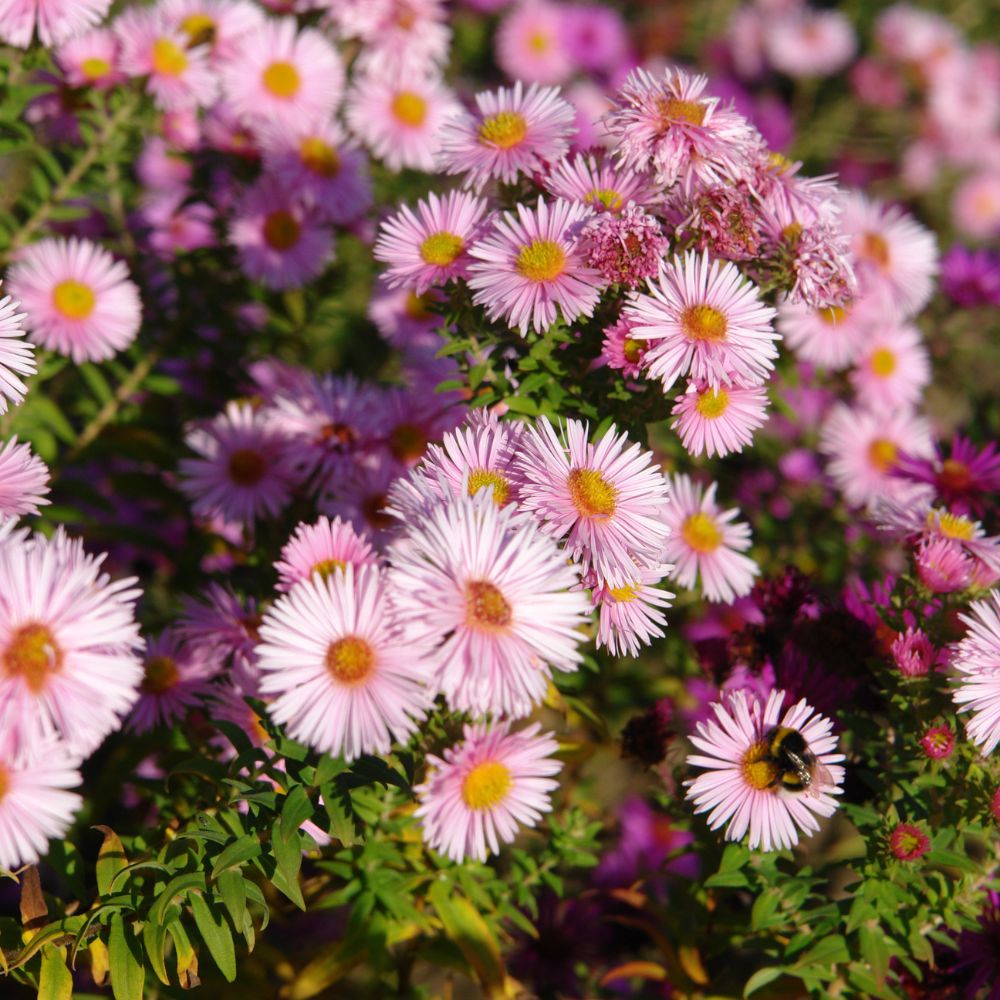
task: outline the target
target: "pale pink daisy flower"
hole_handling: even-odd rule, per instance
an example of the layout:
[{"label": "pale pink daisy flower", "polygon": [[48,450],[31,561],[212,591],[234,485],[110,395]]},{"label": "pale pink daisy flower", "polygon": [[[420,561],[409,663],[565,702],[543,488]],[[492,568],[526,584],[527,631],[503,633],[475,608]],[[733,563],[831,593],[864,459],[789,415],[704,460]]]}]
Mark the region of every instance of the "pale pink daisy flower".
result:
[{"label": "pale pink daisy flower", "polygon": [[239,56],[245,37],[266,21],[263,14],[250,0],[162,0],[159,6],[165,22],[181,30],[186,37],[189,47],[204,45],[209,48],[213,63]]},{"label": "pale pink daisy flower", "polygon": [[559,84],[571,77],[573,65],[564,43],[564,29],[565,11],[561,6],[541,0],[524,0],[505,15],[497,30],[494,45],[496,62],[506,75],[512,79],[543,84]]},{"label": "pale pink daisy flower", "polygon": [[367,565],[377,565],[377,557],[368,538],[357,533],[353,526],[336,517],[333,521],[322,515],[314,524],[300,523],[289,540],[282,548],[279,559],[275,564],[279,577],[277,588],[280,592],[287,592],[298,582],[318,575],[323,578],[350,565],[356,568]]},{"label": "pale pink daisy flower", "polygon": [[591,590],[592,602],[599,615],[596,643],[598,648],[607,648],[613,656],[638,656],[640,647],[650,645],[654,638],[663,636],[667,618],[661,609],[669,608],[675,594],[655,586],[671,570],[668,564],[646,567],[635,566],[633,582],[619,587],[609,587],[591,574],[592,579],[583,581]]},{"label": "pale pink daisy flower", "polygon": [[703,381],[691,381],[684,394],[677,397],[672,413],[676,417],[671,426],[678,432],[685,449],[692,455],[722,456],[739,451],[752,443],[754,431],[767,421],[768,394],[764,386],[744,386],[737,384],[726,386],[713,386]]},{"label": "pale pink daisy flower", "polygon": [[345,117],[352,132],[389,170],[398,171],[406,168],[433,173],[443,138],[445,124],[460,108],[451,90],[438,78],[419,73],[388,76],[356,76],[345,103]]},{"label": "pale pink daisy flower", "polygon": [[739,513],[739,509],[720,510],[715,498],[718,483],[712,482],[706,490],[683,473],[670,477],[671,503],[665,508],[663,516],[669,531],[664,547],[663,558],[674,564],[669,578],[688,589],[693,589],[700,575],[701,592],[707,600],[731,604],[737,598],[749,593],[759,569],[756,563],[743,553],[752,546],[749,524],[734,521]]},{"label": "pale pink daisy flower", "polygon": [[26,313],[26,325],[31,339],[38,345],[70,357],[76,363],[106,360],[132,343],[141,327],[142,309],[138,289],[130,279],[126,265],[96,243],[74,237],[69,239],[49,238],[30,245],[22,251],[8,273],[8,288]]},{"label": "pale pink daisy flower", "polygon": [[778,305],[777,328],[788,347],[792,349],[801,360],[834,371],[843,370],[853,364],[864,342],[869,328],[884,311],[871,296],[862,296],[846,303],[817,309],[802,302],[783,302]]},{"label": "pale pink daisy flower", "polygon": [[[699,752],[688,757],[688,763],[707,770],[687,783],[686,797],[693,802],[696,814],[710,812],[706,822],[713,831],[726,824],[725,839],[741,842],[749,830],[749,848],[770,851],[795,847],[801,833],[812,834],[820,828],[816,817],[829,817],[836,811],[845,773],[830,719],[818,714],[804,699],[782,712],[785,691],[772,691],[765,706],[741,690],[728,695],[725,701],[711,706],[716,718],[698,723],[691,741]],[[797,731],[817,762],[808,788],[796,792],[782,786],[780,771],[770,754],[770,733],[779,726]]]},{"label": "pale pink daisy flower", "polygon": [[[372,30],[365,31],[363,45],[357,57],[357,71],[376,75],[397,72],[427,72],[431,68],[447,64],[452,33],[446,22],[449,16],[442,0],[390,0],[386,4],[379,0],[366,0],[367,4],[381,12]],[[336,17],[336,8],[339,4],[334,3],[332,12]]]},{"label": "pale pink daisy flower", "polygon": [[826,77],[840,72],[850,63],[857,49],[857,37],[849,19],[838,11],[819,11],[806,8],[798,12],[770,20],[763,36],[765,50],[772,66],[780,72],[796,78]]},{"label": "pale pink daisy flower", "polygon": [[16,436],[0,445],[0,518],[38,513],[38,505],[51,503],[45,496],[49,491],[49,470],[43,461],[33,454],[29,443],[18,444]]},{"label": "pale pink daisy flower", "polygon": [[415,788],[419,804],[415,814],[420,821],[426,843],[458,864],[468,858],[482,862],[503,843],[513,843],[520,827],[534,827],[552,807],[550,794],[558,788],[557,776],[563,765],[552,757],[559,745],[535,723],[512,733],[509,721],[493,724],[465,725],[462,742],[445,750],[443,757],[428,755],[426,761],[429,770],[426,780]]},{"label": "pale pink daisy flower", "polygon": [[111,0],[0,0],[0,40],[17,48],[28,48],[36,31],[39,39],[45,47],[61,44],[82,33],[99,22],[111,7]]},{"label": "pale pink daisy flower", "polygon": [[243,192],[229,225],[229,239],[237,249],[242,267],[248,277],[272,289],[281,290],[300,286],[322,273],[333,255],[334,239],[332,232],[294,191],[284,188],[275,178],[264,176]]},{"label": "pale pink daisy flower", "polygon": [[495,219],[492,230],[471,246],[469,252],[476,259],[469,269],[468,285],[473,290],[473,303],[484,306],[491,322],[502,318],[525,337],[531,328],[538,332],[546,331],[557,320],[557,306],[565,322],[571,322],[580,316],[590,316],[600,297],[600,275],[584,263],[580,227],[590,214],[586,206],[560,199],[550,204],[539,198],[535,210],[520,203],[516,205],[517,216],[507,211]]},{"label": "pale pink daisy flower", "polygon": [[209,63],[207,49],[202,46],[188,49],[188,38],[181,30],[168,24],[159,9],[127,9],[114,21],[114,30],[120,44],[119,66],[126,75],[147,77],[146,87],[159,108],[170,111],[193,106],[206,107],[214,101],[217,91],[217,78]]},{"label": "pale pink daisy flower", "polygon": [[616,141],[616,154],[623,164],[637,171],[651,170],[657,182],[667,189],[679,182],[686,192],[696,185],[706,186],[744,178],[750,174],[762,141],[748,121],[730,107],[722,107],[718,98],[703,96],[708,83],[707,76],[689,74],[677,68],[668,68],[659,80],[641,68],[633,70],[616,96],[615,108],[604,118],[607,130]]},{"label": "pale pink daisy flower", "polygon": [[870,199],[857,191],[845,195],[841,224],[844,232],[851,237],[855,268],[862,291],[870,291],[882,296],[904,316],[908,317],[918,312],[930,298],[938,268],[938,249],[934,235],[901,208]]},{"label": "pale pink daisy flower", "polygon": [[192,500],[193,513],[202,517],[222,516],[226,521],[252,524],[257,517],[276,517],[287,504],[297,480],[289,438],[269,424],[265,415],[247,403],[230,402],[224,413],[191,429],[185,437],[186,443],[199,457],[182,459],[179,464],[181,490]]},{"label": "pale pink daisy flower", "polygon": [[661,200],[662,196],[648,174],[635,172],[606,158],[579,152],[569,158],[560,158],[548,176],[543,179],[543,186],[551,195],[573,201],[581,201],[598,212],[621,212],[630,202],[644,208]]},{"label": "pale pink daisy flower", "polygon": [[771,325],[776,311],[761,301],[758,290],[732,262],[712,260],[706,252],[700,255],[691,251],[663,266],[658,279],[648,281],[649,293],[634,293],[622,313],[632,325],[631,337],[652,341],[644,362],[651,377],[659,378],[668,390],[681,374],[727,386],[738,380],[750,384],[765,382],[778,354],[774,342],[780,338]]},{"label": "pale pink daisy flower", "polygon": [[1000,592],[992,590],[986,599],[972,602],[969,614],[959,614],[960,619],[967,626],[968,631],[957,647],[951,662],[958,676],[952,696],[960,711],[972,711],[972,718],[966,722],[966,731],[970,740],[982,749],[984,755],[990,754],[1000,742]]},{"label": "pale pink daisy flower", "polygon": [[521,506],[538,518],[547,532],[557,539],[565,539],[566,549],[588,569],[593,568],[601,580],[609,586],[628,586],[634,581],[635,563],[659,564],[667,534],[668,485],[652,454],[637,443],[628,443],[627,433],[618,434],[612,424],[596,444],[588,442],[588,426],[579,420],[566,420],[562,440],[549,420],[543,417],[527,432],[519,461],[523,482],[521,488]]},{"label": "pale pink daisy flower", "polygon": [[912,493],[912,484],[893,474],[903,454],[920,458],[933,458],[934,452],[930,427],[923,418],[908,412],[875,413],[838,404],[826,419],[821,431],[820,448],[828,457],[828,471],[849,505],[860,507],[882,498],[903,499]]},{"label": "pale pink daisy flower", "polygon": [[0,731],[8,732],[18,748],[31,747],[52,734],[60,734],[74,752],[86,757],[115,728],[136,699],[143,671],[135,651],[143,646],[134,616],[134,604],[140,593],[133,578],[112,581],[100,568],[105,556],[86,556],[79,541],[68,539],[60,528],[50,540],[36,534],[29,539],[15,538],[0,546]]},{"label": "pale pink daisy flower", "polygon": [[952,197],[951,210],[953,220],[958,229],[966,235],[978,240],[988,240],[1000,234],[1000,168],[999,163],[994,169],[978,173],[964,179],[957,187]]},{"label": "pale pink daisy flower", "polygon": [[474,497],[462,496],[437,503],[423,517],[407,518],[403,536],[390,548],[390,580],[393,606],[407,642],[426,650],[432,686],[443,693],[452,709],[480,714],[491,713],[523,718],[543,699],[553,669],[573,672],[580,661],[581,626],[588,620],[588,603],[584,593],[574,589],[580,578],[553,540],[513,506],[499,507],[482,491]]},{"label": "pale pink daisy flower", "polygon": [[156,727],[170,725],[183,719],[190,708],[202,704],[212,688],[211,681],[219,673],[219,664],[206,647],[185,642],[177,630],[166,628],[158,636],[147,641],[143,663],[144,675],[139,687],[140,695],[126,722],[127,727],[136,732],[146,732]]},{"label": "pale pink daisy flower", "polygon": [[289,735],[322,752],[352,760],[363,754],[388,753],[393,743],[408,740],[424,716],[430,700],[425,687],[428,669],[411,637],[400,632],[391,607],[384,574],[373,566],[349,567],[324,579],[318,575],[296,584],[265,613],[260,632],[263,641],[259,648],[262,693],[275,696],[267,710],[276,723],[287,727]]},{"label": "pale pink daisy flower", "polygon": [[385,275],[389,287],[409,286],[419,295],[431,287],[443,285],[448,281],[466,276],[469,262],[468,247],[478,235],[486,208],[485,200],[463,192],[453,191],[440,198],[432,191],[417,203],[416,213],[406,204],[393,216],[383,222],[373,252],[374,258],[388,265]]},{"label": "pale pink daisy flower", "polygon": [[871,328],[857,354],[850,380],[860,403],[875,411],[902,409],[911,409],[920,401],[923,390],[929,382],[931,375],[930,360],[920,332],[913,324],[885,324]]},{"label": "pale pink daisy flower", "polygon": [[265,170],[274,176],[281,186],[308,200],[320,219],[342,225],[350,224],[365,214],[371,206],[373,197],[367,157],[353,142],[347,140],[340,126],[333,120],[311,123],[277,119],[261,126],[259,140]]},{"label": "pale pink daisy flower", "polygon": [[60,740],[50,740],[37,744],[33,753],[19,752],[8,735],[0,745],[0,869],[15,871],[26,865],[34,864],[47,854],[49,839],[62,839],[71,825],[74,815],[83,805],[82,796],[67,790],[80,786],[82,779],[79,770],[79,758],[71,754]]},{"label": "pale pink daisy flower", "polygon": [[92,30],[61,45],[55,53],[55,58],[65,75],[67,83],[75,87],[93,87],[104,89],[117,85],[125,78],[119,67],[119,45],[117,37],[111,29],[102,28]]},{"label": "pale pink daisy flower", "polygon": [[544,170],[547,164],[557,162],[567,153],[574,130],[575,111],[560,95],[557,88],[541,88],[533,84],[525,90],[518,80],[512,88],[501,88],[476,94],[476,114],[462,112],[451,117],[442,128],[439,166],[448,174],[464,174],[464,185],[478,189],[491,178],[512,184],[520,174],[530,175]]},{"label": "pale pink daisy flower", "polygon": [[321,33],[312,29],[297,30],[295,19],[283,18],[278,20],[265,20],[257,29],[241,38],[238,50],[221,68],[222,86],[227,100],[238,115],[249,120],[280,119],[296,122],[326,121],[337,108],[344,90],[345,70],[339,54]]},{"label": "pale pink daisy flower", "polygon": [[622,316],[617,322],[604,329],[601,357],[610,368],[621,371],[626,378],[636,378],[641,374],[651,342],[646,340],[637,339],[630,336],[635,323]]},{"label": "pale pink daisy flower", "polygon": [[0,301],[0,416],[8,411],[8,402],[19,406],[28,390],[19,376],[29,376],[35,374],[34,345],[25,339],[23,325],[26,315],[20,311],[20,304],[9,296],[4,296]]}]

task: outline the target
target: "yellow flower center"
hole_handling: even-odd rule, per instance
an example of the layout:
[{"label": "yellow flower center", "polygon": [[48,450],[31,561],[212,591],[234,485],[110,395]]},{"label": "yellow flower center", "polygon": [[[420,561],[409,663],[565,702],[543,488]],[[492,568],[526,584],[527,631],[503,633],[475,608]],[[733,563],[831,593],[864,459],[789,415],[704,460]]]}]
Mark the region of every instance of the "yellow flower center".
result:
[{"label": "yellow flower center", "polygon": [[791,246],[797,246],[803,232],[803,227],[800,222],[796,221],[786,226],[782,230],[782,239]]},{"label": "yellow flower center", "polygon": [[6,766],[0,765],[0,803],[2,803],[10,787],[10,774]]},{"label": "yellow flower center", "polygon": [[366,678],[373,669],[375,662],[374,652],[367,642],[357,636],[347,636],[331,643],[328,648],[326,656],[326,667],[335,680],[343,684],[357,684]]},{"label": "yellow flower center", "polygon": [[427,264],[440,267],[445,267],[450,265],[460,256],[464,249],[464,242],[461,237],[446,231],[441,231],[428,236],[421,244],[419,251],[421,259]]},{"label": "yellow flower center", "polygon": [[700,511],[685,519],[681,531],[682,538],[689,547],[696,552],[703,554],[707,554],[716,550],[722,542],[723,535],[712,517],[707,513]]},{"label": "yellow flower center", "polygon": [[778,776],[778,770],[776,764],[769,759],[770,755],[769,747],[766,741],[755,742],[745,753],[742,762],[742,771],[744,779],[751,787],[761,791],[772,787]]},{"label": "yellow flower center", "polygon": [[473,497],[483,488],[492,487],[493,491],[492,495],[494,503],[498,506],[502,506],[508,501],[510,486],[508,480],[501,474],[493,470],[481,469],[471,470],[468,479],[468,494]]},{"label": "yellow flower center", "polygon": [[140,688],[144,693],[157,695],[162,694],[173,688],[179,678],[179,672],[173,658],[166,656],[153,656],[145,662],[145,675]]},{"label": "yellow flower center", "polygon": [[729,395],[724,388],[709,388],[699,395],[695,408],[700,415],[707,419],[717,419],[725,413],[729,405]]},{"label": "yellow flower center", "polygon": [[269,64],[262,74],[262,81],[265,88],[271,95],[282,100],[288,100],[295,96],[301,87],[301,77],[297,68],[291,62],[280,60]]},{"label": "yellow flower center", "polygon": [[427,439],[422,429],[417,425],[408,423],[403,423],[396,426],[390,433],[388,443],[393,456],[402,461],[412,461],[422,456],[427,446]]},{"label": "yellow flower center", "polygon": [[672,124],[682,122],[699,126],[703,124],[707,110],[707,106],[699,102],[671,97],[658,101],[658,106],[662,127],[666,129]]},{"label": "yellow flower center", "polygon": [[49,676],[62,668],[63,656],[51,631],[42,623],[31,623],[20,627],[14,632],[0,660],[9,679],[21,677],[31,692],[36,695],[44,690]]},{"label": "yellow flower center", "polygon": [[872,232],[865,232],[862,237],[861,241],[860,254],[883,270],[888,268],[890,261],[890,251],[887,241],[879,234]]},{"label": "yellow flower center", "polygon": [[532,281],[541,282],[554,280],[566,270],[566,254],[558,243],[548,240],[533,240],[531,244],[521,248],[515,263],[516,270],[523,276]]},{"label": "yellow flower center", "polygon": [[479,128],[479,138],[484,143],[488,143],[500,149],[506,150],[515,147],[523,141],[527,132],[527,122],[523,115],[510,111],[503,111],[485,118]]},{"label": "yellow flower center", "polygon": [[337,151],[320,137],[310,136],[302,140],[300,144],[300,157],[306,168],[315,174],[325,178],[333,178],[339,174],[342,165]]},{"label": "yellow flower center", "polygon": [[835,305],[818,309],[817,314],[821,321],[829,325],[835,325],[843,321],[848,313],[845,307]]},{"label": "yellow flower center", "polygon": [[728,325],[725,315],[713,307],[704,304],[689,307],[681,314],[681,327],[690,339],[699,341],[718,342],[725,341]]},{"label": "yellow flower center", "polygon": [[473,810],[488,810],[499,804],[508,794],[512,785],[512,777],[508,768],[502,763],[495,761],[486,761],[474,767],[465,778],[462,789],[462,797],[467,807]]},{"label": "yellow flower center", "polygon": [[58,283],[54,289],[52,299],[54,307],[67,319],[76,320],[83,320],[90,316],[96,306],[96,297],[92,289],[87,285],[73,279],[68,279]]},{"label": "yellow flower center", "polygon": [[412,292],[408,292],[404,308],[407,316],[414,321],[421,321],[429,319],[433,314],[429,306],[431,300],[428,295],[419,296]]},{"label": "yellow flower center", "polygon": [[152,52],[152,61],[155,72],[162,76],[178,77],[187,69],[188,60],[184,51],[172,40],[165,38],[159,38],[153,43]]},{"label": "yellow flower center", "polygon": [[612,598],[618,602],[630,602],[636,599],[638,590],[640,585],[637,581],[637,583],[616,588],[611,588],[609,592]]},{"label": "yellow flower center", "polygon": [[928,516],[929,521],[933,520],[936,512],[937,527],[941,534],[949,538],[960,540],[970,540],[974,537],[975,527],[974,523],[966,517],[954,514],[948,511],[935,512],[931,511]]},{"label": "yellow flower center", "polygon": [[236,484],[243,487],[253,487],[263,478],[267,466],[261,454],[253,449],[238,449],[231,454],[228,463],[228,470],[229,478]]},{"label": "yellow flower center", "polygon": [[873,374],[882,378],[887,378],[894,372],[897,366],[896,358],[893,352],[887,348],[883,347],[875,350],[872,354],[869,360],[869,367]]},{"label": "yellow flower center", "polygon": [[80,67],[83,74],[88,80],[96,80],[109,74],[112,68],[108,61],[99,57],[90,57],[83,60]]},{"label": "yellow flower center", "polygon": [[616,512],[618,489],[604,477],[601,472],[591,469],[575,468],[570,471],[567,481],[571,500],[582,517],[604,520],[608,519]]},{"label": "yellow flower center", "polygon": [[512,612],[510,606],[498,588],[488,581],[471,581],[466,586],[466,618],[467,624],[493,630],[506,628],[512,622]]},{"label": "yellow flower center", "polygon": [[211,44],[215,41],[216,29],[216,24],[213,18],[204,13],[196,12],[181,20],[180,27],[188,37],[189,47],[206,44]]},{"label": "yellow flower center", "polygon": [[585,197],[585,202],[589,204],[599,203],[606,209],[610,211],[618,211],[622,205],[622,197],[618,192],[612,189],[592,189]]},{"label": "yellow flower center", "polygon": [[885,474],[895,465],[898,453],[897,447],[892,441],[885,439],[876,439],[869,445],[868,456],[873,467],[880,473]]},{"label": "yellow flower center", "polygon": [[541,55],[548,51],[552,43],[550,37],[541,32],[536,31],[529,36],[528,41],[529,48],[536,54]]},{"label": "yellow flower center", "polygon": [[318,575],[324,580],[330,577],[336,571],[346,569],[347,563],[341,560],[333,559],[326,559],[315,563],[312,567],[311,574]]},{"label": "yellow flower center", "polygon": [[623,343],[623,354],[626,360],[632,364],[637,364],[643,356],[645,348],[645,342],[626,337]]},{"label": "yellow flower center", "polygon": [[768,157],[768,166],[779,173],[785,173],[792,167],[792,162],[782,154],[775,152],[771,152]]},{"label": "yellow flower center", "polygon": [[427,113],[427,104],[423,97],[412,92],[404,91],[397,94],[394,98],[391,105],[392,114],[402,124],[412,128],[417,128],[424,123]]},{"label": "yellow flower center", "polygon": [[287,251],[296,245],[300,239],[302,228],[300,224],[290,211],[284,209],[280,209],[268,214],[265,219],[263,229],[263,235],[265,240],[270,247],[279,251]]}]

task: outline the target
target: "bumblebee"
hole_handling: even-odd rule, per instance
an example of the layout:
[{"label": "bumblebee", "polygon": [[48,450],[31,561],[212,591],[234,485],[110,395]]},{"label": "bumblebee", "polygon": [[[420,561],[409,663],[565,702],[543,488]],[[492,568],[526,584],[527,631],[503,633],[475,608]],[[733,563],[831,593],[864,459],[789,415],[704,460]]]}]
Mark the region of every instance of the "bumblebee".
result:
[{"label": "bumblebee", "polygon": [[795,792],[803,792],[809,790],[818,774],[819,765],[816,756],[812,752],[801,732],[793,728],[780,726],[772,728],[765,733],[764,739],[768,747],[767,761],[774,767],[774,776],[772,786]]}]

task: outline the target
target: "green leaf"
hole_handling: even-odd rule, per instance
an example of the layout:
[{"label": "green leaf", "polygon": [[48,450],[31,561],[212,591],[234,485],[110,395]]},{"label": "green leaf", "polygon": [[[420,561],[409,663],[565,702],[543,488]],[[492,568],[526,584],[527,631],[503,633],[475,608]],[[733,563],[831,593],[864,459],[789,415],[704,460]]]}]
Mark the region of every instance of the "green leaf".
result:
[{"label": "green leaf", "polygon": [[145,973],[144,967],[136,953],[134,938],[126,929],[121,913],[117,912],[111,917],[108,947],[112,992],[115,1000],[143,1000]]},{"label": "green leaf", "polygon": [[102,832],[104,836],[96,864],[96,876],[99,894],[103,896],[109,895],[112,891],[112,885],[115,875],[128,866],[128,859],[123,845],[119,837],[109,826],[96,826],[93,828]]},{"label": "green leaf", "polygon": [[229,869],[221,874],[218,880],[218,890],[222,897],[223,902],[230,916],[233,926],[238,929],[243,928],[247,914],[246,903],[246,882],[241,872],[236,869]]},{"label": "green leaf", "polygon": [[883,984],[888,971],[891,955],[886,936],[877,924],[873,923],[861,927],[859,933],[860,948],[862,957],[868,964],[879,986]]},{"label": "green leaf", "polygon": [[149,913],[149,919],[156,922],[164,922],[166,912],[170,905],[182,894],[192,889],[206,889],[206,879],[203,872],[191,872],[177,876],[169,882],[158,896]]},{"label": "green leaf", "polygon": [[507,979],[499,946],[493,933],[479,912],[465,897],[455,894],[452,887],[443,881],[436,881],[428,893],[447,935],[459,948],[488,995],[501,991],[505,988]]},{"label": "green leaf", "polygon": [[148,921],[144,925],[142,934],[144,947],[151,967],[159,980],[165,985],[171,985],[165,965],[166,924]]},{"label": "green leaf", "polygon": [[313,805],[303,787],[300,785],[293,788],[286,796],[282,807],[280,821],[280,830],[282,838],[286,840],[291,839],[296,833],[304,822],[312,818],[314,810]]},{"label": "green leaf", "polygon": [[829,935],[818,942],[800,957],[789,970],[797,972],[813,966],[825,966],[848,962],[850,957],[846,941],[842,935]]},{"label": "green leaf", "polygon": [[40,395],[32,395],[30,399],[31,407],[30,412],[33,417],[53,432],[55,436],[67,444],[73,444],[76,439],[76,433],[70,423],[51,397]]},{"label": "green leaf", "polygon": [[79,366],[78,371],[99,402],[103,404],[109,402],[113,397],[113,391],[100,369],[91,362],[85,362]]},{"label": "green leaf", "polygon": [[66,964],[65,955],[65,949],[49,945],[43,947],[37,996],[38,1000],[72,1000],[73,982],[72,975]]},{"label": "green leaf", "polygon": [[236,975],[236,965],[234,944],[230,928],[223,912],[218,905],[205,899],[200,893],[192,893],[188,899],[198,931],[220,971],[227,981],[234,982]]},{"label": "green leaf", "polygon": [[758,970],[749,978],[744,987],[743,996],[748,997],[753,993],[777,979],[784,974],[784,968],[776,966],[770,966]]},{"label": "green leaf", "polygon": [[211,878],[215,879],[228,869],[237,866],[241,866],[244,862],[261,855],[261,846],[256,834],[246,834],[232,842],[218,854],[214,861],[211,873]]}]

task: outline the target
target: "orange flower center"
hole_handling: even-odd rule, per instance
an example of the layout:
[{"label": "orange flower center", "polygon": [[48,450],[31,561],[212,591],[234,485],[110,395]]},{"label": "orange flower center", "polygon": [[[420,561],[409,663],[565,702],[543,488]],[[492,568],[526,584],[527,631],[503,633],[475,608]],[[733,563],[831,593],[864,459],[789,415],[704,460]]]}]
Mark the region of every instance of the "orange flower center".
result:
[{"label": "orange flower center", "polygon": [[506,150],[518,146],[524,139],[527,132],[527,122],[523,115],[510,111],[503,111],[485,118],[479,128],[479,136],[481,141],[492,145],[500,149]]},{"label": "orange flower center", "polygon": [[412,92],[404,91],[397,94],[392,101],[391,110],[395,118],[402,124],[412,128],[417,128],[424,123],[427,113],[427,102],[419,95]]},{"label": "orange flower center", "polygon": [[725,315],[713,307],[704,304],[689,307],[681,314],[681,326],[687,336],[693,340],[707,342],[720,342],[726,339],[728,324]]},{"label": "orange flower center", "polygon": [[266,464],[260,453],[251,449],[238,449],[231,454],[228,463],[228,473],[231,480],[238,485],[244,487],[251,487],[260,482],[266,472]]},{"label": "orange flower center", "polygon": [[318,562],[313,565],[311,570],[312,574],[318,575],[324,580],[330,577],[336,571],[346,569],[347,563],[341,560],[333,559],[326,559]]},{"label": "orange flower center", "polygon": [[295,96],[301,87],[301,76],[296,66],[287,61],[280,60],[269,64],[262,74],[262,82],[266,90],[273,96],[281,100],[288,100]]},{"label": "orange flower center", "polygon": [[181,20],[180,27],[188,37],[189,47],[213,43],[216,35],[216,22],[205,13],[196,12]]},{"label": "orange flower center", "polygon": [[303,139],[300,144],[300,157],[306,168],[316,175],[326,178],[333,178],[339,174],[341,167],[340,159],[336,150],[321,138],[316,136],[311,136]]},{"label": "orange flower center", "polygon": [[772,787],[778,776],[778,769],[774,762],[769,759],[770,755],[769,747],[766,741],[760,741],[751,745],[745,753],[742,762],[742,771],[744,779],[753,789],[762,790]]},{"label": "orange flower center", "polygon": [[658,101],[661,124],[664,129],[669,128],[672,124],[680,122],[700,126],[704,123],[707,107],[700,102],[672,97]]},{"label": "orange flower center", "polygon": [[711,516],[703,511],[699,511],[685,519],[681,531],[682,538],[691,549],[698,553],[707,554],[716,550],[722,542],[722,533]]},{"label": "orange flower center", "polygon": [[872,354],[869,360],[869,367],[873,374],[882,378],[886,378],[893,374],[897,366],[896,356],[890,349],[883,347],[875,350]]},{"label": "orange flower center", "polygon": [[54,306],[65,318],[73,320],[83,320],[90,316],[96,306],[96,297],[93,291],[89,286],[73,279],[68,279],[58,283],[53,290],[52,300]]},{"label": "orange flower center", "polygon": [[512,774],[505,765],[497,761],[486,761],[474,767],[465,778],[462,789],[462,797],[468,808],[478,811],[492,808],[501,802],[508,794],[512,786]]},{"label": "orange flower center", "polygon": [[357,684],[366,678],[371,672],[375,663],[374,651],[367,642],[357,636],[347,636],[330,644],[326,656],[326,666],[332,676],[342,684]]},{"label": "orange flower center", "polygon": [[464,249],[464,242],[461,237],[446,231],[442,231],[429,236],[420,244],[419,253],[421,258],[426,264],[442,267],[450,265],[460,256]]},{"label": "orange flower center", "polygon": [[821,321],[829,325],[835,325],[843,321],[847,314],[847,309],[843,306],[835,305],[818,309],[817,314]]},{"label": "orange flower center", "polygon": [[470,581],[466,587],[466,619],[468,624],[489,629],[500,629],[508,627],[512,620],[512,612],[510,606],[498,588],[488,581]]},{"label": "orange flower center", "polygon": [[141,690],[147,694],[159,695],[165,693],[175,686],[179,679],[179,671],[173,659],[167,656],[154,656],[145,661],[145,675],[141,685]]},{"label": "orange flower center", "polygon": [[567,481],[571,500],[582,517],[607,521],[616,511],[618,491],[598,470],[575,468],[570,471]]},{"label": "orange flower center", "polygon": [[887,241],[879,234],[872,232],[865,232],[861,239],[860,254],[883,270],[888,268],[890,261],[890,251]]},{"label": "orange flower center", "polygon": [[971,471],[966,463],[950,458],[943,462],[939,478],[943,486],[951,490],[960,491],[966,489],[970,484],[972,477]]},{"label": "orange flower center", "polygon": [[152,45],[152,63],[155,72],[161,76],[178,77],[185,71],[188,65],[188,59],[183,49],[170,39],[158,37]]},{"label": "orange flower center", "polygon": [[280,209],[268,214],[265,219],[263,229],[263,235],[265,240],[270,247],[279,251],[287,251],[296,245],[300,239],[302,228],[299,222],[288,210]]},{"label": "orange flower center", "polygon": [[394,428],[389,436],[388,444],[393,456],[402,461],[412,461],[422,456],[427,446],[427,439],[425,433],[419,426],[409,423],[401,423]]},{"label": "orange flower center", "polygon": [[868,451],[869,460],[874,468],[880,473],[885,474],[895,465],[898,453],[897,446],[891,441],[887,439],[875,439],[870,445]]},{"label": "orange flower center", "polygon": [[632,364],[637,364],[643,356],[645,349],[645,344],[641,341],[626,337],[623,343],[623,354],[626,360]]},{"label": "orange flower center", "polygon": [[22,677],[30,692],[36,695],[43,691],[50,675],[60,671],[63,661],[63,655],[50,628],[40,623],[30,623],[21,627],[14,632],[2,656],[2,663],[8,677],[13,678]]},{"label": "orange flower center", "polygon": [[539,282],[551,281],[563,274],[566,267],[566,256],[562,247],[556,242],[549,240],[533,240],[529,245],[523,246],[518,254],[515,264],[516,270],[523,276],[532,281]]}]

